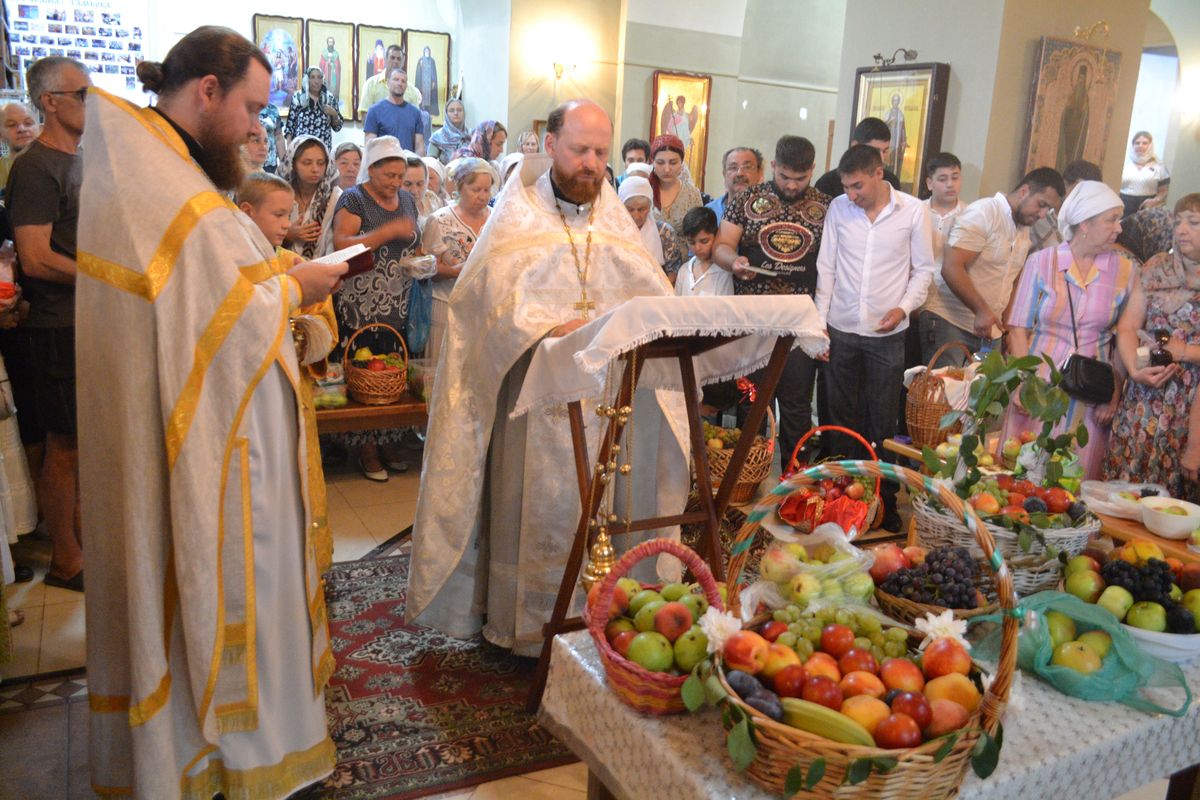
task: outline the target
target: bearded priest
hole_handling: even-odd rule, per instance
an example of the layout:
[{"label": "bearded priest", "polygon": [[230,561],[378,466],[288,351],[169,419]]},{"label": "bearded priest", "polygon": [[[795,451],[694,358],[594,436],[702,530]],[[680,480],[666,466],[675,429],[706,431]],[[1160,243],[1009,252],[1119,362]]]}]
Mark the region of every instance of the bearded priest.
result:
[{"label": "bearded priest", "polygon": [[[449,303],[449,323],[435,380],[416,517],[407,618],[463,639],[482,631],[487,640],[521,655],[537,655],[563,575],[581,510],[566,406],[510,419],[536,346],[545,338],[563,336],[634,296],[671,296],[674,291],[657,263],[649,256],[633,221],[604,177],[614,129],[606,112],[593,102],[574,99],[555,109],[547,118],[546,156],[528,157],[504,186],[491,216],[457,280]],[[684,508],[689,481],[686,419],[680,393],[639,389],[634,401],[632,507],[625,509],[625,486],[615,493],[620,515],[639,518],[678,513]],[[593,411],[601,396],[584,402],[589,455],[596,456],[601,427]],[[664,533],[617,538],[618,547]]]}]

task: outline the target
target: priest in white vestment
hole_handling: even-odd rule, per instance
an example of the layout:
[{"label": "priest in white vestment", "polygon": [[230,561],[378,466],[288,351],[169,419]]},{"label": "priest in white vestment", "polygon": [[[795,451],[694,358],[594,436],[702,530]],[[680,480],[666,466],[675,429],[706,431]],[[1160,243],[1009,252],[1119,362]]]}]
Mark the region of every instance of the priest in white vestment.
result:
[{"label": "priest in white vestment", "polygon": [[162,63],[142,62],[137,72],[159,103],[143,109],[94,88],[87,100],[84,171],[78,234],[77,332],[80,480],[88,586],[86,595],[91,774],[96,793],[152,798],[282,798],[330,773],[336,756],[326,728],[323,689],[334,667],[318,563],[318,547],[326,524],[319,458],[289,320],[302,307],[326,297],[347,267],[306,264],[280,268],[268,239],[222,193],[238,186],[242,172],[239,150],[268,99],[270,66],[257,47],[230,29],[203,27],[182,38]]},{"label": "priest in white vestment", "polygon": [[[633,296],[672,296],[671,284],[647,252],[628,213],[604,178],[612,132],[611,122],[599,105],[572,100],[549,115],[545,156],[528,156],[505,187],[451,294],[448,325],[434,387],[413,540],[413,556],[407,603],[407,618],[463,639],[478,633],[520,655],[537,655],[542,643],[542,626],[549,620],[575,534],[581,509],[566,406],[510,419],[535,347],[547,336],[562,336]],[[625,477],[617,480],[618,514],[640,518],[677,513],[683,510],[689,485],[687,425],[681,393],[640,389],[634,402],[632,508],[625,508]],[[601,427],[593,410],[601,396],[584,401],[590,458],[596,458]],[[618,550],[657,533],[616,538]]]}]

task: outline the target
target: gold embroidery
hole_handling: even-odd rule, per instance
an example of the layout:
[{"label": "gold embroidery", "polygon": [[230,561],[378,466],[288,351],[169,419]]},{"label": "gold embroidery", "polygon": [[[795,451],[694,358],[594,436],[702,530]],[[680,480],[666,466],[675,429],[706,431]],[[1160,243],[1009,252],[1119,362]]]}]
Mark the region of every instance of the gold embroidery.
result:
[{"label": "gold embroidery", "polygon": [[96,794],[104,796],[124,796],[133,794],[132,787],[108,787],[92,783],[91,788]]},{"label": "gold embroidery", "polygon": [[[254,531],[251,483],[249,440],[243,436],[238,441],[242,482],[242,493],[244,558],[243,567],[245,578],[245,613],[246,619],[242,633],[244,641],[247,690],[247,702],[252,712],[257,709],[258,693],[256,653],[256,601],[254,573]],[[257,727],[256,719],[253,727]]]},{"label": "gold embroidery", "polygon": [[328,774],[334,768],[336,752],[332,741],[327,738],[312,748],[288,754],[277,764],[244,770],[226,769],[220,759],[211,760],[200,773],[193,775],[184,774],[181,780],[181,791],[184,800],[209,800],[215,793],[222,793],[227,800],[252,800],[256,798],[285,795]]},{"label": "gold embroidery", "polygon": [[182,138],[159,113],[148,108],[139,107],[102,89],[92,86],[89,90],[89,94],[107,100],[132,117],[150,133],[169,147],[182,158],[190,160],[187,148]]},{"label": "gold embroidery", "polygon": [[83,274],[121,290],[150,299],[148,282],[145,276],[130,268],[80,250],[77,254],[77,269]]},{"label": "gold embroidery", "polygon": [[259,283],[269,279],[279,273],[271,261],[263,261],[255,264],[239,268],[241,275],[252,283]]},{"label": "gold embroidery", "polygon": [[168,700],[172,683],[169,670],[161,679],[156,689],[135,705],[131,706],[129,713],[131,727],[137,727],[147,722],[161,710]]}]

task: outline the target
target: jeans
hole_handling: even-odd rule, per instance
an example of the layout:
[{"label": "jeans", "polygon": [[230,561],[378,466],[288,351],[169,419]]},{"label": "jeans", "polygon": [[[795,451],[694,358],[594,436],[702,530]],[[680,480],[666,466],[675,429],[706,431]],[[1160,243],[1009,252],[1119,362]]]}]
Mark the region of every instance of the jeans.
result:
[{"label": "jeans", "polygon": [[[776,390],[775,399],[779,407],[779,435],[780,456],[784,469],[797,443],[812,427],[812,407],[816,362],[805,354],[802,349],[796,348],[789,353]],[[766,369],[750,374],[749,379],[757,385],[762,381]],[[739,425],[748,409],[748,405],[741,405],[739,411]]]},{"label": "jeans", "polygon": [[[990,349],[1000,349],[1001,339],[988,340],[953,324],[935,313],[928,311],[921,311],[919,319],[919,326],[922,363],[929,364],[937,350],[946,343],[959,342],[966,345],[973,355],[986,346]],[[963,366],[966,360],[961,350],[957,348],[950,348],[940,357],[934,367],[955,366]]]}]

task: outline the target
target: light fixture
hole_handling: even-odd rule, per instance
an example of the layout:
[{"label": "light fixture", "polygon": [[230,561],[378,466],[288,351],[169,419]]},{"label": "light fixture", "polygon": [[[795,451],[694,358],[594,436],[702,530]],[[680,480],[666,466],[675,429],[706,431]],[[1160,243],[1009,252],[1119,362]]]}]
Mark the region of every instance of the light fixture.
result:
[{"label": "light fixture", "polygon": [[553,64],[556,80],[560,80],[563,78],[564,72],[574,72],[576,68],[576,64],[565,65],[557,62]]},{"label": "light fixture", "polygon": [[873,57],[876,65],[873,71],[877,71],[881,67],[887,67],[893,65],[900,54],[903,54],[905,62],[911,62],[917,58],[918,52],[914,49],[909,49],[901,47],[896,49],[890,58],[886,58],[880,53],[876,53]]}]

